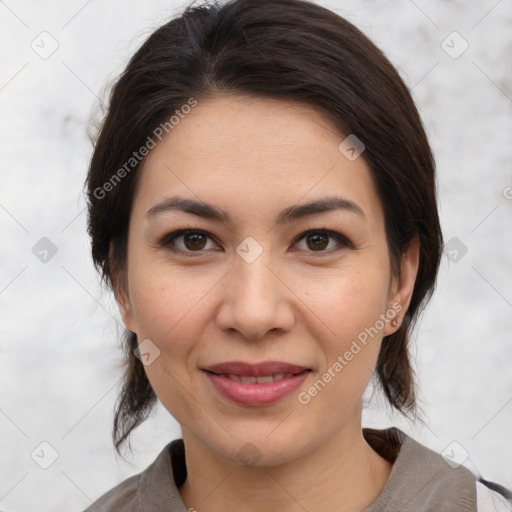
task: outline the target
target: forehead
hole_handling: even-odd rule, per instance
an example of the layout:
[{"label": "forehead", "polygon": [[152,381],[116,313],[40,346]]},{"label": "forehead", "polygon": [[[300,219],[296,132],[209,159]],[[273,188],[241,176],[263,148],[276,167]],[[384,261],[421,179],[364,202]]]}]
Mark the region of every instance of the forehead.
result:
[{"label": "forehead", "polygon": [[262,209],[300,201],[302,197],[308,199],[338,193],[355,201],[370,215],[374,214],[378,202],[369,168],[362,157],[350,162],[338,148],[345,138],[324,114],[313,108],[299,103],[245,96],[221,96],[200,102],[176,124],[146,157],[137,194],[139,204],[147,210],[157,201],[172,193],[212,202],[221,197],[226,210],[230,204],[246,209],[252,204],[256,210],[255,215],[260,215]]},{"label": "forehead", "polygon": [[[314,158],[320,166],[332,160],[325,149],[337,141],[340,136],[326,118],[314,109],[298,103],[244,96],[221,96],[201,102],[173,128],[160,145],[160,151],[154,152],[149,159],[154,160],[157,153],[163,153],[167,147],[169,156],[173,153],[174,157],[190,161],[196,158],[215,157],[215,164],[231,168],[235,163],[243,167],[245,162],[252,164],[256,160],[263,160],[267,157],[278,158],[278,163]],[[273,170],[269,164],[259,168],[259,173]]]}]

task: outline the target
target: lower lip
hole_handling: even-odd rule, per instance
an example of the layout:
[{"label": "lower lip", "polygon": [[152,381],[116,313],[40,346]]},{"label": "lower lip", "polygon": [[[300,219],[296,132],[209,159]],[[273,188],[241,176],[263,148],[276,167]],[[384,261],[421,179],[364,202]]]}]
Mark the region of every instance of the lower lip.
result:
[{"label": "lower lip", "polygon": [[277,402],[297,389],[308,376],[309,370],[303,372],[276,382],[257,384],[259,383],[247,384],[235,381],[227,377],[209,372],[205,372],[208,377],[218,391],[226,398],[239,405],[254,406],[261,406],[271,404]]}]

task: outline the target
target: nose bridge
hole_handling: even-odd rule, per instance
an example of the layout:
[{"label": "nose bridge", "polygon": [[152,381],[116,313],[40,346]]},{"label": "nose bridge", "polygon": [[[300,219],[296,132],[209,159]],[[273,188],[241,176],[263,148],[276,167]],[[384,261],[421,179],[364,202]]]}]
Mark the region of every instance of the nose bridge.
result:
[{"label": "nose bridge", "polygon": [[276,299],[275,294],[279,292],[274,288],[277,288],[276,277],[270,269],[272,264],[271,259],[269,256],[269,251],[263,255],[259,256],[256,260],[250,263],[243,261],[239,261],[236,266],[235,276],[241,289],[237,291],[237,298],[245,298],[254,301],[262,302],[268,305],[268,310]]},{"label": "nose bridge", "polygon": [[293,313],[286,295],[287,287],[282,284],[275,271],[276,262],[272,260],[270,249],[264,249],[260,244],[259,254],[255,256],[257,248],[250,240],[248,246],[240,245],[233,263],[234,267],[230,273],[229,281],[225,286],[223,294],[223,302],[218,319],[219,326],[223,329],[235,329],[239,331],[247,338],[256,339],[264,336],[268,331],[276,329],[289,329],[293,322]]}]

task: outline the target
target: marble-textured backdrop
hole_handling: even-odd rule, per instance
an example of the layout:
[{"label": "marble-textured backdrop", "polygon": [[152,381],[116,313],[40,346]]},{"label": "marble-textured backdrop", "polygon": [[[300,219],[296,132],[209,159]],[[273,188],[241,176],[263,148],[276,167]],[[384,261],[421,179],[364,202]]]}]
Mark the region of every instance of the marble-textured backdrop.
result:
[{"label": "marble-textured backdrop", "polygon": [[[0,1],[1,44],[0,101],[2,112],[0,214],[3,245],[0,281],[1,328],[0,395],[1,468],[0,510],[18,512],[81,510],[119,481],[144,469],[168,441],[180,435],[179,426],[161,407],[133,436],[133,454],[127,463],[115,457],[110,437],[113,404],[120,384],[119,314],[110,294],[102,290],[92,265],[87,235],[83,184],[91,148],[86,133],[91,115],[111,82],[146,36],[186,4],[176,1],[73,0],[66,2]],[[447,245],[436,293],[417,330],[414,355],[426,423],[411,424],[395,417],[376,399],[365,412],[364,424],[382,427],[395,424],[437,451],[451,451],[486,477],[512,487],[512,175],[512,5],[510,1],[334,0],[318,2],[346,16],[383,49],[410,87],[421,112],[437,160],[441,219]]]}]

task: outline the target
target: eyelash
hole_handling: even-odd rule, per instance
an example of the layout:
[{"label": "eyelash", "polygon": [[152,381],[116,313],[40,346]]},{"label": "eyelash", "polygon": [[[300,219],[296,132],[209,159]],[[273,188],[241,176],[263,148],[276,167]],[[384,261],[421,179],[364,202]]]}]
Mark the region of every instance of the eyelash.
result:
[{"label": "eyelash", "polygon": [[[186,251],[172,247],[172,243],[175,239],[188,234],[200,234],[214,240],[214,237],[204,231],[196,229],[182,229],[170,233],[164,236],[158,243],[158,245],[176,253],[182,254],[188,257],[197,257],[202,255],[202,253],[207,252],[203,250],[193,251]],[[312,234],[321,234],[335,239],[343,247],[328,250],[310,251],[304,251],[310,253],[314,257],[321,257],[322,253],[329,255],[340,250],[343,248],[349,248],[353,250],[354,246],[350,240],[336,231],[329,230],[323,229],[316,229],[308,230],[303,233],[294,241],[294,245],[301,241],[309,235]]]}]

